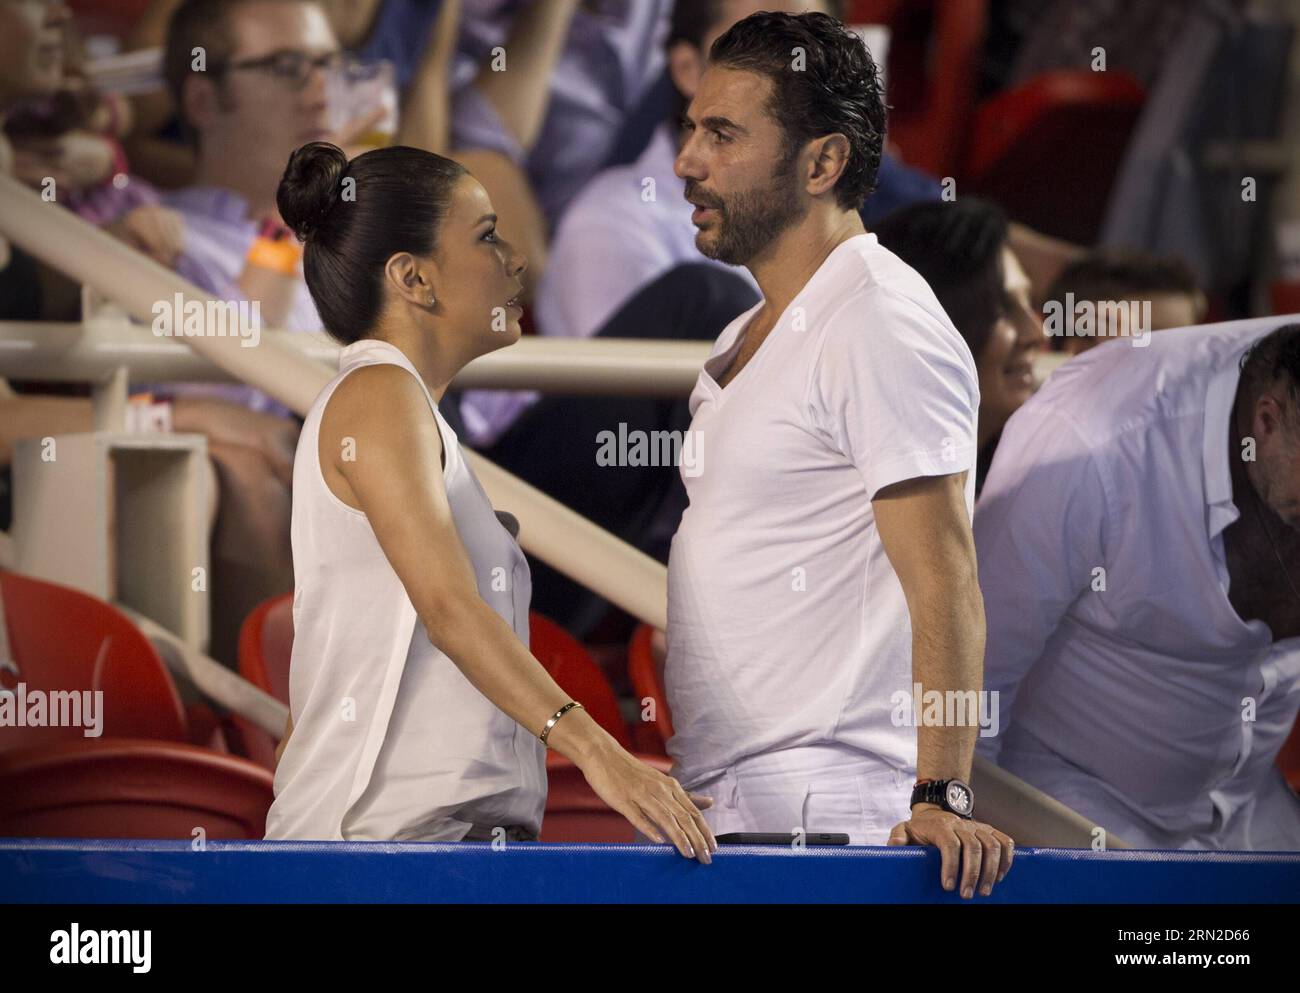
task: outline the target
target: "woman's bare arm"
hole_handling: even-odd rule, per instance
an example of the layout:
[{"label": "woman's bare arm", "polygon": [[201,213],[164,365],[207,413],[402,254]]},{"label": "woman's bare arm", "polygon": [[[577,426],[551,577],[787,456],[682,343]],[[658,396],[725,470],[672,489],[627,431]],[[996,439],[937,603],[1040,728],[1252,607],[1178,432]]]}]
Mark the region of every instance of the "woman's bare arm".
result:
[{"label": "woman's bare arm", "polygon": [[[432,643],[447,655],[473,685],[506,714],[535,734],[570,699],[516,636],[512,628],[479,596],[477,577],[455,527],[443,479],[441,437],[420,385],[409,372],[390,363],[355,370],[337,387],[321,418],[318,459],[338,497],[365,513],[381,547],[403,585]],[[557,724],[549,739],[551,746],[577,764],[599,796],[650,837],[669,836],[684,855],[707,861],[715,843],[695,804],[676,782],[633,758],[583,710],[572,711]]]}]

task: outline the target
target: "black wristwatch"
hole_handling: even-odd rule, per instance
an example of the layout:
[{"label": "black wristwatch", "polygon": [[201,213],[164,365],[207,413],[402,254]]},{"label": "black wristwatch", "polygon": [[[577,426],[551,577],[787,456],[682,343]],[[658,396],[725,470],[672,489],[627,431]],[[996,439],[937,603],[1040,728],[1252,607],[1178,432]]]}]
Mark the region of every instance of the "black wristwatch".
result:
[{"label": "black wristwatch", "polygon": [[910,805],[914,806],[919,803],[931,803],[964,819],[973,819],[974,795],[969,785],[957,779],[946,779],[942,780],[919,780],[912,791]]}]

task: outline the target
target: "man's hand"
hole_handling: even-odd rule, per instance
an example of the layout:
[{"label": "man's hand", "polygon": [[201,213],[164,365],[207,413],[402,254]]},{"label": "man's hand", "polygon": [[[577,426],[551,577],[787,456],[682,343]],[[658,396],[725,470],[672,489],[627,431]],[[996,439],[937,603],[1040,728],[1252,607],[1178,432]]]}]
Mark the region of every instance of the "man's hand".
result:
[{"label": "man's hand", "polygon": [[173,402],[172,413],[173,430],[178,433],[198,433],[206,435],[214,443],[241,446],[261,453],[266,459],[272,473],[285,486],[291,486],[294,460],[299,430],[296,422],[272,414],[252,411],[242,406],[214,398],[180,396]]},{"label": "man's hand", "polygon": [[894,827],[888,840],[889,845],[921,844],[939,847],[941,854],[941,878],[944,889],[950,891],[957,887],[959,863],[962,899],[972,898],[977,884],[982,895],[989,895],[995,882],[1001,882],[1010,870],[1014,856],[1014,842],[1010,837],[982,822],[964,819],[935,805],[918,803],[913,809],[911,819],[900,823]]},{"label": "man's hand", "polygon": [[84,130],[74,130],[53,138],[29,138],[14,143],[14,172],[19,179],[28,185],[40,189],[46,178],[53,178],[57,187],[80,190],[91,188],[111,178],[114,162],[113,145],[102,136]]}]

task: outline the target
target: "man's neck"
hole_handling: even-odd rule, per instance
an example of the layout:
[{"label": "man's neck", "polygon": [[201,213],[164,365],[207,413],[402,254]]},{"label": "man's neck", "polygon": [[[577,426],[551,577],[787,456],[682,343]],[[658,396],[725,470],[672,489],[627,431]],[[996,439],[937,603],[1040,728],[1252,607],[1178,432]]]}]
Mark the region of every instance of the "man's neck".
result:
[{"label": "man's neck", "polygon": [[846,240],[867,233],[857,211],[827,210],[814,208],[800,221],[789,228],[746,264],[759,286],[769,311],[778,314],[784,311],[835,249]]},{"label": "man's neck", "polygon": [[220,188],[236,193],[246,201],[249,217],[253,219],[278,216],[275,200],[275,191],[273,186],[268,191],[267,184],[251,181],[249,174],[240,170],[240,165],[235,157],[219,156],[205,156],[200,152],[196,173],[196,185]]}]

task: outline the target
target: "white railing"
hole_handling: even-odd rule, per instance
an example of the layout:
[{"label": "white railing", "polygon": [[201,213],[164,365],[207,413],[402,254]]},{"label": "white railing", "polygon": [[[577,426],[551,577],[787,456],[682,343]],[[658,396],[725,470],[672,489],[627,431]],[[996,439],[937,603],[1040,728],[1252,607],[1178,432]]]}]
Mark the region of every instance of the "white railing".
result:
[{"label": "white railing", "polygon": [[[650,339],[597,339],[528,336],[511,346],[473,360],[453,381],[454,389],[516,389],[568,394],[683,397],[688,396],[709,353],[710,342]],[[186,339],[156,336],[124,316],[98,316],[82,323],[0,322],[0,375],[15,380],[102,382],[124,366],[136,382],[237,382],[239,378],[186,345]],[[339,345],[322,332],[287,332],[267,330],[260,335],[315,362],[337,369]],[[1035,357],[1035,375],[1041,380],[1069,356],[1044,352]]]},{"label": "white railing", "polygon": [[[709,353],[710,343],[656,340],[540,338],[529,336],[511,346],[473,360],[454,381],[453,389],[532,389],[556,393],[607,395],[688,396]],[[235,382],[237,377],[188,347],[184,338],[162,337],[120,315],[116,318],[101,315],[82,323],[28,322],[0,322],[0,375],[17,380],[101,382],[119,367],[128,367],[135,382]],[[337,370],[339,345],[322,333],[265,331],[260,336],[317,363]]]}]

